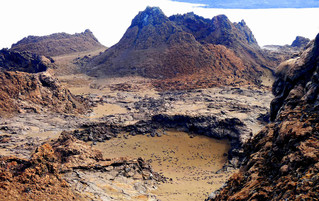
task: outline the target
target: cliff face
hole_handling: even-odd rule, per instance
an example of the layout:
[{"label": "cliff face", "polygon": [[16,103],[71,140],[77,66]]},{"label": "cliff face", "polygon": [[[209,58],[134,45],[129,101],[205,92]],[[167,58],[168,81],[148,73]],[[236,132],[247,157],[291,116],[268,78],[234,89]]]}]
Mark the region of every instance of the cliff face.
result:
[{"label": "cliff face", "polygon": [[57,33],[46,36],[29,36],[23,39],[12,45],[11,50],[20,51],[18,52],[28,51],[39,55],[50,56],[50,57],[77,52],[87,51],[90,50],[94,50],[103,47],[96,38],[91,31],[87,29],[85,32],[74,34],[73,35],[65,33]]},{"label": "cliff face", "polygon": [[297,36],[295,40],[293,41],[291,45],[292,47],[303,48],[310,42],[310,39],[300,36]]},{"label": "cliff face", "polygon": [[[251,58],[259,57],[257,53],[259,49],[258,45],[251,32],[244,22],[236,24],[232,24],[226,16],[218,16],[210,20],[202,18],[193,14],[188,14],[184,16],[174,16],[167,18],[159,8],[152,8],[148,7],[145,11],[139,13],[133,20],[131,25],[118,43],[91,61],[83,70],[90,75],[99,77],[108,76],[124,76],[137,75],[149,78],[161,79],[157,84],[165,88],[165,81],[170,85],[179,85],[174,82],[179,82],[179,84],[198,86],[209,82],[214,84],[249,83],[258,83],[259,77],[265,69],[261,67],[261,63],[266,66],[266,60],[259,62],[255,61],[252,69],[252,62],[241,59],[249,54]],[[199,83],[191,83],[196,79]]]},{"label": "cliff face", "polygon": [[245,147],[246,159],[238,174],[233,175],[223,188],[219,192],[211,193],[210,200],[314,200],[319,199],[319,140],[318,136],[319,130],[319,111],[318,109],[319,101],[318,97],[319,93],[319,34],[305,51],[297,58],[286,61],[279,66],[277,73],[277,79],[273,86],[273,92],[276,97],[271,104],[271,115],[273,122],[260,132],[257,136],[247,143]]}]

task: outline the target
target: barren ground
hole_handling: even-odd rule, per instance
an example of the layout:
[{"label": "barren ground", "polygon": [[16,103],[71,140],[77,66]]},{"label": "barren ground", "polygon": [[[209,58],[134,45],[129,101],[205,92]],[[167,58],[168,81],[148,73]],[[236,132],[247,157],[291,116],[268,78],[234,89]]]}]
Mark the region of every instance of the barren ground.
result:
[{"label": "barren ground", "polygon": [[[151,87],[150,80],[138,77],[105,79],[98,80],[77,72],[72,60],[87,53],[57,57],[53,59],[63,68],[56,71],[56,76],[73,94],[87,97],[94,105],[90,113],[80,116],[74,116],[54,114],[23,114],[7,119],[1,119],[0,128],[0,155],[15,155],[28,158],[36,146],[53,138],[57,138],[62,130],[70,130],[79,129],[79,126],[86,122],[111,122],[123,125],[131,124],[157,114],[211,115],[213,114],[220,118],[237,118],[244,122],[254,135],[264,125],[256,119],[267,114],[270,102],[273,97],[269,91],[249,88],[238,88],[224,87],[207,89],[161,93],[156,91]],[[225,140],[217,140],[202,136],[192,135],[174,130],[170,130],[160,137],[151,137],[147,135],[132,136],[122,133],[119,137],[94,145],[90,141],[89,144],[101,150],[107,158],[127,156],[132,157],[142,157],[150,161],[154,169],[170,179],[167,183],[160,184],[158,188],[152,192],[161,200],[204,200],[210,192],[221,187],[233,171],[224,172],[219,174],[215,172],[222,168],[227,159],[227,153],[230,148],[229,142]],[[91,54],[98,54],[100,50]]]}]

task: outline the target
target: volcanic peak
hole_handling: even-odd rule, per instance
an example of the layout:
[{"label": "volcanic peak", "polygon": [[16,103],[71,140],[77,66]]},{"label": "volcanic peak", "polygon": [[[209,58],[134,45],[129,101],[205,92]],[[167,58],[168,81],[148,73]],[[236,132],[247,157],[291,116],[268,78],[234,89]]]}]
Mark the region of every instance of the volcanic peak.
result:
[{"label": "volcanic peak", "polygon": [[[207,86],[206,84],[202,85],[203,79],[205,83],[221,83],[220,79],[225,83],[259,83],[259,78],[266,69],[272,69],[275,65],[264,56],[253,35],[244,21],[237,24],[230,22],[228,18],[224,15],[220,15],[210,19],[206,19],[193,13],[189,13],[182,15],[174,15],[168,18],[164,14],[159,8],[147,7],[144,11],[140,12],[132,21],[132,23],[118,43],[96,57],[81,69],[90,76],[105,77],[139,76],[163,80],[170,79],[169,83],[176,83],[193,83],[195,89],[198,85]],[[198,80],[197,84],[189,80]],[[183,79],[177,82],[176,79]],[[210,87],[215,84],[209,84]]]},{"label": "volcanic peak", "polygon": [[158,24],[161,24],[167,21],[168,19],[165,15],[160,8],[156,7],[148,7],[143,11],[139,12],[139,13],[132,21],[130,28],[137,26],[140,28],[142,28],[148,25],[152,25],[154,26]]}]

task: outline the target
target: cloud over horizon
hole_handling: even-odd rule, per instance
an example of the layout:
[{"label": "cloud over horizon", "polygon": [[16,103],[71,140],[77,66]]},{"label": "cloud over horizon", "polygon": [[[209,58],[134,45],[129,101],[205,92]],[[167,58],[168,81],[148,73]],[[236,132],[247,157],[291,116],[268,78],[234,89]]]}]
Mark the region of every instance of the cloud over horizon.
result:
[{"label": "cloud over horizon", "polygon": [[317,0],[279,0],[257,0],[259,1],[253,0],[174,0],[172,1],[181,2],[194,3],[199,4],[203,4],[203,7],[210,8],[236,9],[260,9],[281,8],[319,8],[319,1]]},{"label": "cloud over horizon", "polygon": [[202,7],[205,0],[197,1],[197,5],[185,1],[179,2],[171,0],[119,0],[115,1],[95,0],[87,1],[89,0],[45,0],[12,0],[2,2],[0,9],[0,16],[2,20],[2,29],[0,33],[0,48],[8,47],[25,37],[31,35],[42,36],[60,32],[64,32],[72,34],[82,32],[86,29],[90,29],[101,43],[109,47],[118,42],[126,30],[130,25],[133,18],[137,15],[139,11],[143,11],[148,6],[159,6],[167,16],[191,12],[209,19],[220,14],[224,14],[233,22],[238,22],[244,19],[252,31],[260,45],[275,44],[281,45],[290,44],[298,35],[307,37],[313,39],[319,31],[319,22],[313,19],[319,19],[319,8],[298,9],[219,9]]}]

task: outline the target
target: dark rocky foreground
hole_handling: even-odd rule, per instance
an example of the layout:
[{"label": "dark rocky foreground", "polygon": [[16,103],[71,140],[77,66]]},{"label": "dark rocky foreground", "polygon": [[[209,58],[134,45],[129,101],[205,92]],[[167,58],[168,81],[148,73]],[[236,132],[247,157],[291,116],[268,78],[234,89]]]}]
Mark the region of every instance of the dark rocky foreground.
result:
[{"label": "dark rocky foreground", "polygon": [[319,70],[318,66],[319,52],[319,34],[309,46],[299,57],[286,61],[279,66],[277,72],[277,79],[273,87],[273,92],[276,97],[271,104],[271,117],[274,122],[267,126],[257,135],[246,144],[244,150],[246,157],[239,172],[233,175],[221,190],[211,194],[209,200],[319,200],[319,139],[318,135],[319,127],[319,114],[318,107],[319,81],[318,76]]},{"label": "dark rocky foreground", "polygon": [[[154,172],[148,164],[140,158],[136,159],[123,158],[109,159],[103,157],[100,151],[93,149],[84,143],[77,140],[73,137],[64,132],[58,139],[39,146],[29,160],[18,158],[13,156],[7,157],[0,157],[0,185],[1,199],[14,200],[42,200],[46,199],[53,200],[89,200],[87,199],[102,200],[137,199],[139,196],[144,197],[150,200],[156,200],[149,194],[149,190],[155,188],[158,182],[165,182],[165,178]],[[101,186],[111,186],[113,181],[122,184],[117,187],[113,187],[112,194]],[[133,185],[133,189],[124,186]]]}]

